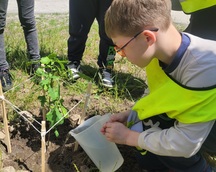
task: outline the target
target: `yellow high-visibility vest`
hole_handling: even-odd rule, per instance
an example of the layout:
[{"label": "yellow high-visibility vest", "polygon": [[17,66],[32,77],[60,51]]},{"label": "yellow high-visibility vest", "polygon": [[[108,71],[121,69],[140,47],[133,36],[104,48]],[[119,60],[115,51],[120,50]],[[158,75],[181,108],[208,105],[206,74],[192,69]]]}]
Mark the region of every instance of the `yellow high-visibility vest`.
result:
[{"label": "yellow high-visibility vest", "polygon": [[179,0],[181,4],[182,8],[185,13],[190,13],[203,9],[216,5],[216,0]]},{"label": "yellow high-visibility vest", "polygon": [[164,72],[159,65],[158,60],[154,59],[146,68],[148,83],[150,94],[138,100],[132,109],[136,111],[140,120],[146,119],[150,117],[164,113],[166,113],[169,118],[175,119],[183,123],[194,123],[211,121],[216,119],[216,107],[215,109],[216,101],[216,88],[202,89],[191,89],[181,86],[174,81],[168,76]]}]

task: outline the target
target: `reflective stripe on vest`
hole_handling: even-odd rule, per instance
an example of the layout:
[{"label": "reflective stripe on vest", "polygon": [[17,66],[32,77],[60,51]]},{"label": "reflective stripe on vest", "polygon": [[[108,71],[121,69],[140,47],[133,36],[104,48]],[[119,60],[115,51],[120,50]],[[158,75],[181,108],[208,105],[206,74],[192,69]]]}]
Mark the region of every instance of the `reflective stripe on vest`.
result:
[{"label": "reflective stripe on vest", "polygon": [[146,155],[147,153],[147,151],[139,147],[136,147],[137,151],[142,155]]},{"label": "reflective stripe on vest", "polygon": [[185,13],[189,13],[197,11],[203,9],[216,5],[216,0],[179,0],[181,4],[182,8]]}]

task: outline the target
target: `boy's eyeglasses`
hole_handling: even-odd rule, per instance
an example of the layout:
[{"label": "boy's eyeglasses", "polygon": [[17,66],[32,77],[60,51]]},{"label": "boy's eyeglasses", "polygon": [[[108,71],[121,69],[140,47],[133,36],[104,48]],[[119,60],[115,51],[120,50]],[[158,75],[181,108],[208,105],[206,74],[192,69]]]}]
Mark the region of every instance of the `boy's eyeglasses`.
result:
[{"label": "boy's eyeglasses", "polygon": [[139,35],[143,32],[143,31],[148,30],[155,32],[156,32],[160,29],[156,28],[151,28],[153,29],[145,29],[139,32],[134,36],[125,44],[120,48],[121,47],[115,46],[114,48],[117,53],[123,57],[127,56],[126,55],[123,49],[132,41]]}]

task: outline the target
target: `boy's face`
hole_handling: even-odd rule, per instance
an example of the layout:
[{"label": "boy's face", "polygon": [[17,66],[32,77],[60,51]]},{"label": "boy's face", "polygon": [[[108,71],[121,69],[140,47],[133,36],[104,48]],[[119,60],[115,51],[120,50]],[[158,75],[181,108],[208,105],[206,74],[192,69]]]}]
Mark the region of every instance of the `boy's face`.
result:
[{"label": "boy's face", "polygon": [[146,35],[146,32],[149,32],[145,30],[136,34],[135,36],[131,37],[127,37],[119,35],[115,37],[112,38],[113,41],[116,46],[115,48],[116,52],[120,54],[123,57],[127,57],[128,60],[132,63],[142,68],[146,67],[150,62],[152,59],[151,51],[150,53],[148,50],[149,48],[148,35]]}]

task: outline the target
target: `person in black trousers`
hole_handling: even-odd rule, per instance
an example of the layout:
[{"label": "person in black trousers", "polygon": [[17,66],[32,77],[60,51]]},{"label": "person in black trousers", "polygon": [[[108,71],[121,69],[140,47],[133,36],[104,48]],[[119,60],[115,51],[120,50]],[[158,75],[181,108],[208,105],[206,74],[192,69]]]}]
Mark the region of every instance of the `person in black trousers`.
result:
[{"label": "person in black trousers", "polygon": [[69,29],[68,50],[68,60],[71,62],[68,64],[68,68],[71,69],[73,79],[78,79],[80,70],[80,63],[82,59],[83,54],[90,29],[95,19],[97,20],[99,28],[99,35],[100,39],[99,44],[99,52],[98,59],[97,63],[99,67],[99,75],[103,85],[106,87],[113,87],[114,81],[112,76],[112,72],[115,54],[114,46],[112,40],[108,38],[105,32],[104,23],[104,19],[105,13],[108,8],[111,4],[113,0],[69,0]]}]

